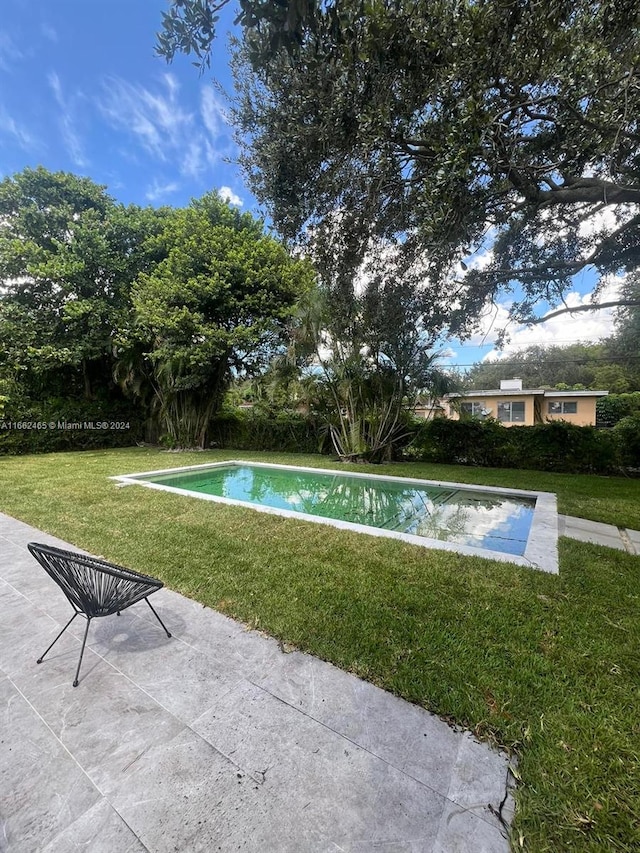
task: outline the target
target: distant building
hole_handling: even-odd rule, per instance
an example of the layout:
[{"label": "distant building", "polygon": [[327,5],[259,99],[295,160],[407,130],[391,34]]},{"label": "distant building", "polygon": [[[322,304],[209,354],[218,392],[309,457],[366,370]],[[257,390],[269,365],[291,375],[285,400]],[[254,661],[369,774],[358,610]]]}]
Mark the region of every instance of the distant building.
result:
[{"label": "distant building", "polygon": [[435,400],[428,398],[430,399],[419,399],[414,407],[413,412],[416,417],[426,420],[430,420],[439,416],[445,416],[446,412],[443,404]]},{"label": "distant building", "polygon": [[447,416],[453,419],[459,419],[460,413],[479,418],[493,417],[505,426],[522,425],[532,425],[560,419],[581,426],[594,425],[596,420],[596,402],[600,398],[608,395],[609,391],[562,391],[539,389],[523,389],[521,379],[501,380],[500,389],[469,391],[462,394],[450,394],[445,396],[442,402]]}]

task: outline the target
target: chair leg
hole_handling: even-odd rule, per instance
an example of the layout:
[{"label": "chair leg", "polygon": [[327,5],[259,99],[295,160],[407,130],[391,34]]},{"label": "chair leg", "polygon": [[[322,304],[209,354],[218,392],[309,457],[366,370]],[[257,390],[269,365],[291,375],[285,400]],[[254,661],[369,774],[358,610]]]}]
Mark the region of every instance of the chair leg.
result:
[{"label": "chair leg", "polygon": [[69,621],[59,633],[54,640],[40,657],[37,661],[38,664],[42,663],[44,658],[51,649],[66,630],[73,621],[79,614],[77,610]]},{"label": "chair leg", "polygon": [[169,632],[157,613],[149,601],[147,597],[143,600],[145,600],[161,625],[166,633],[167,637],[171,638],[171,633]]},{"label": "chair leg", "polygon": [[87,623],[82,644],[82,646],[75,677],[73,684],[75,688],[78,684],[78,678],[82,661],[84,651],[88,633],[90,625],[91,617],[87,617]]}]

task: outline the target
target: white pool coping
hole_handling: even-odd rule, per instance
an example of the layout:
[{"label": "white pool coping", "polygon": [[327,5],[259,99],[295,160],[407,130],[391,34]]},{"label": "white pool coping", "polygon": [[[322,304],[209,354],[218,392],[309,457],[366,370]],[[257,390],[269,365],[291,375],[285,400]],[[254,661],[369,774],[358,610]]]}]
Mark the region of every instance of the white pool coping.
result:
[{"label": "white pool coping", "polygon": [[[148,488],[245,508],[293,519],[328,525],[356,532],[399,540],[423,547],[496,560],[537,569],[558,575],[558,519],[556,495],[552,493],[428,480],[359,472],[265,463],[241,460],[227,460],[220,462],[148,471],[109,477],[121,485],[143,485]],[[402,483],[410,486],[453,488],[464,491],[481,492],[508,497],[535,499],[535,508],[524,555],[520,556],[451,542],[334,519],[217,496],[210,495],[148,481],[146,477],[184,473],[199,470],[226,467],[231,465],[353,477],[384,482]]]}]

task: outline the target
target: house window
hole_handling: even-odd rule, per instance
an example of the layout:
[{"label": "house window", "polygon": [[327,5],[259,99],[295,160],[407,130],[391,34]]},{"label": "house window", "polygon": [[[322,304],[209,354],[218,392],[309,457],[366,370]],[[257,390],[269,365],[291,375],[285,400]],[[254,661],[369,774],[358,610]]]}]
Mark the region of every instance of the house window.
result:
[{"label": "house window", "polygon": [[498,421],[505,423],[524,423],[525,419],[525,404],[523,400],[522,402],[499,402],[497,408],[497,413]]},{"label": "house window", "polygon": [[462,415],[463,414],[470,417],[482,418],[486,416],[487,412],[484,401],[473,401],[471,402],[463,402],[460,407]]},{"label": "house window", "polygon": [[573,414],[577,414],[577,402],[573,401],[572,402],[564,401],[550,401],[548,404],[548,414],[552,415]]}]

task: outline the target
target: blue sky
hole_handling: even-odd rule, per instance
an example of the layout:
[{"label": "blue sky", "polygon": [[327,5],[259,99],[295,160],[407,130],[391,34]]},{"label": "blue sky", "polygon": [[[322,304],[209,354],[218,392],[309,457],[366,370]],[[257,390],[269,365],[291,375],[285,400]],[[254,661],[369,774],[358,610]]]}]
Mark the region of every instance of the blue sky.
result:
[{"label": "blue sky", "polygon": [[[179,56],[170,66],[154,54],[155,36],[167,5],[163,0],[2,0],[0,31],[0,177],[37,165],[87,176],[106,187],[112,196],[123,203],[182,206],[214,188],[232,203],[254,213],[261,213],[255,200],[245,186],[240,169],[232,161],[237,152],[231,127],[225,117],[226,99],[213,84],[214,78],[228,91],[231,86],[225,37],[218,39],[211,69],[201,77],[188,58]],[[512,329],[512,344],[502,357],[530,343],[565,344],[577,341],[595,341],[612,331],[611,311],[565,316],[530,329]],[[483,331],[466,343],[452,342],[446,361],[453,365],[467,365],[493,352],[493,339],[506,317],[506,304],[485,321]],[[584,304],[594,283],[592,276],[579,277],[568,304]],[[218,30],[222,34],[232,29],[234,7],[224,9]],[[484,255],[475,260],[482,265]]]},{"label": "blue sky", "polygon": [[[216,69],[200,78],[188,59],[180,57],[170,66],[154,54],[155,35],[166,5],[160,0],[4,0],[0,36],[0,171],[4,176],[41,163],[48,169],[81,173],[108,187],[109,193],[123,203],[182,206],[210,189],[225,187],[243,203],[243,209],[253,209],[256,203],[244,187],[238,167],[224,162],[235,155],[232,131],[225,119],[225,98],[211,85],[214,74],[224,86],[229,84],[224,41],[218,42]],[[230,28],[234,12],[228,12],[222,29]]]}]

